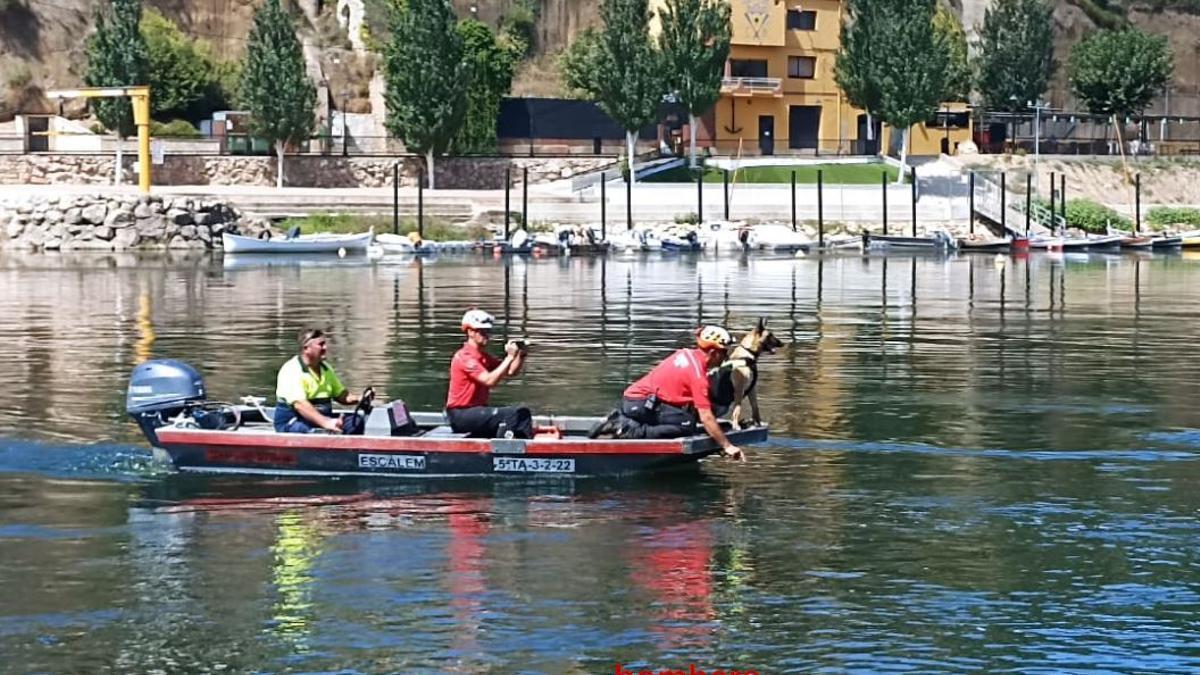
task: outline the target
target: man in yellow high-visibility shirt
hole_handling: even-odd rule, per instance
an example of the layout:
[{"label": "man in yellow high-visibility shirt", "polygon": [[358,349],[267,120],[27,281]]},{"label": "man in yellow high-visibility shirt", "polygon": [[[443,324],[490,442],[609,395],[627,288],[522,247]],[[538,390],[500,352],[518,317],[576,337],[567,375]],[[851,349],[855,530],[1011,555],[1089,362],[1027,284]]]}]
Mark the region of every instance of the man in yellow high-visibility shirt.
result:
[{"label": "man in yellow high-visibility shirt", "polygon": [[332,409],[333,400],[345,405],[356,405],[362,398],[352,393],[343,385],[331,366],[325,360],[328,348],[328,337],[319,329],[307,329],[299,334],[299,354],[283,364],[277,376],[277,404],[274,417],[274,425],[277,432],[286,433],[309,433],[320,429],[334,433],[342,433],[342,418],[334,416]]}]

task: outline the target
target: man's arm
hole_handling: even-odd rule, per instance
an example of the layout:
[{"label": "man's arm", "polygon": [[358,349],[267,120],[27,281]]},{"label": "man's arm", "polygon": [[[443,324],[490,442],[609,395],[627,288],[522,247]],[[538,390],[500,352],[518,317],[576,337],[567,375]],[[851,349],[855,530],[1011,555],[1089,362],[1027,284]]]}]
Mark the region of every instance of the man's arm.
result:
[{"label": "man's arm", "polygon": [[315,427],[336,433],[340,433],[341,429],[341,419],[327,417],[322,414],[313,406],[311,402],[305,399],[301,399],[294,402],[292,406],[297,413],[306,421]]},{"label": "man's arm", "polygon": [[742,461],[746,461],[745,456],[741,449],[731,443],[721,428],[710,408],[698,408],[697,411],[700,421],[706,431],[722,448],[722,455]]},{"label": "man's arm", "polygon": [[510,366],[507,373],[508,376],[514,376],[520,374],[524,364],[527,352],[519,349],[513,359],[513,362]]},{"label": "man's arm", "polygon": [[344,405],[354,405],[360,402],[361,398],[359,395],[351,393],[349,389],[344,389],[340,395],[334,398],[334,400]]},{"label": "man's arm", "polygon": [[499,382],[510,374],[509,371],[517,357],[512,354],[507,354],[497,367],[490,371],[481,371],[477,373],[473,373],[471,376],[477,383],[489,388],[495,387]]}]

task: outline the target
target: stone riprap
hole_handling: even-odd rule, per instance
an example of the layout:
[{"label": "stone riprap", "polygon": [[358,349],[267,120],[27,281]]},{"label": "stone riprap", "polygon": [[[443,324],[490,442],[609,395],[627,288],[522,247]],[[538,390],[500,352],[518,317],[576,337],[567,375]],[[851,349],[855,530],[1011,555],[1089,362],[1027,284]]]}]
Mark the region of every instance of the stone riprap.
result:
[{"label": "stone riprap", "polygon": [[256,236],[271,227],[268,221],[243,219],[236,209],[221,201],[191,197],[173,197],[122,195],[73,195],[58,196],[27,196],[0,200],[0,248],[27,250],[99,250],[118,251],[136,249],[211,249],[221,247],[221,233],[227,231]]},{"label": "stone riprap", "polygon": [[[510,158],[478,158],[448,157],[435,160],[436,186],[441,189],[498,189],[503,188],[506,170],[510,170],[513,184],[520,183],[523,170],[527,168],[530,184],[543,184],[606,168],[616,171],[612,157]],[[292,187],[335,188],[368,188],[391,187],[393,179],[393,166],[400,165],[400,187],[416,187],[424,161],[417,157],[345,157],[314,155],[296,155],[285,157],[285,185]],[[238,185],[275,186],[276,158],[265,156],[192,156],[167,154],[162,165],[153,166],[152,180],[155,185]],[[0,184],[112,184],[116,156],[50,153],[0,155]],[[137,174],[132,171],[135,156],[126,153],[123,159],[125,184],[136,185]]]}]

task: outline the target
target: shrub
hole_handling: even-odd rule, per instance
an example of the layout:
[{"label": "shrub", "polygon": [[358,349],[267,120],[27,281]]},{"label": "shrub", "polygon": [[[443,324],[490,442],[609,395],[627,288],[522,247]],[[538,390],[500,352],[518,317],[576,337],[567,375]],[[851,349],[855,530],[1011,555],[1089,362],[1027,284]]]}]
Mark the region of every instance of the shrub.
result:
[{"label": "shrub", "polygon": [[687,224],[694,225],[700,223],[700,217],[694,212],[691,212],[683,214],[676,214],[673,221],[677,224]]},{"label": "shrub", "polygon": [[535,45],[536,37],[536,28],[539,6],[530,0],[518,0],[500,20],[500,30],[516,47],[521,57],[527,56]]},{"label": "shrub", "polygon": [[1189,207],[1156,207],[1149,210],[1145,221],[1153,228],[1158,229],[1166,227],[1181,225],[1200,227],[1200,209]]},{"label": "shrub", "polygon": [[158,137],[194,138],[200,136],[200,132],[190,123],[185,120],[180,119],[176,119],[166,123],[162,123],[155,120],[151,120],[151,135]]},{"label": "shrub", "polygon": [[1090,233],[1102,234],[1106,233],[1109,226],[1126,230],[1132,230],[1132,224],[1130,220],[1110,208],[1092,201],[1083,199],[1068,200],[1066,209],[1068,226],[1078,228]]}]

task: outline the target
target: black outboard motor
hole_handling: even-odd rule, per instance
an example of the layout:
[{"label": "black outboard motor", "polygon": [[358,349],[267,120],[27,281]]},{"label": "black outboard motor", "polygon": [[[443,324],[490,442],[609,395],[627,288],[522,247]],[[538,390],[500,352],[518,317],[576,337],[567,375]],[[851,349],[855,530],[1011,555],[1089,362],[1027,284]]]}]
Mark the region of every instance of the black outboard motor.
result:
[{"label": "black outboard motor", "polygon": [[133,369],[128,387],[126,408],[127,412],[137,423],[152,445],[159,446],[155,430],[167,424],[180,414],[204,402],[206,398],[204,383],[198,371],[188,364],[175,360],[166,359],[146,361]]}]

